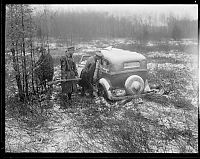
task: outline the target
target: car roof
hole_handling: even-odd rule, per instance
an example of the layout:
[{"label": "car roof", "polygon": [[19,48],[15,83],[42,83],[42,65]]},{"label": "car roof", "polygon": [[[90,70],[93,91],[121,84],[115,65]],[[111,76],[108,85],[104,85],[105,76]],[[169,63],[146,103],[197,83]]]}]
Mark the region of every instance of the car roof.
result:
[{"label": "car roof", "polygon": [[102,55],[103,53],[104,58],[113,63],[118,63],[116,64],[122,63],[126,61],[131,61],[144,60],[146,59],[145,56],[144,56],[141,54],[134,52],[130,52],[132,51],[125,50],[114,48],[113,48],[109,50],[107,49],[105,49],[101,50]]}]

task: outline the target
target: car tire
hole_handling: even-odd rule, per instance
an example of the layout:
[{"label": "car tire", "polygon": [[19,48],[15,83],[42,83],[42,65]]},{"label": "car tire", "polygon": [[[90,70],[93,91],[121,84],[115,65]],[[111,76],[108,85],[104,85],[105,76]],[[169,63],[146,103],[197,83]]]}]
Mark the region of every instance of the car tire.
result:
[{"label": "car tire", "polygon": [[133,92],[132,87],[133,82],[138,82],[140,86],[138,93],[141,93],[144,89],[144,81],[143,80],[140,76],[136,75],[131,75],[133,76],[129,76],[125,82],[125,87],[128,94],[135,94],[135,92]]}]

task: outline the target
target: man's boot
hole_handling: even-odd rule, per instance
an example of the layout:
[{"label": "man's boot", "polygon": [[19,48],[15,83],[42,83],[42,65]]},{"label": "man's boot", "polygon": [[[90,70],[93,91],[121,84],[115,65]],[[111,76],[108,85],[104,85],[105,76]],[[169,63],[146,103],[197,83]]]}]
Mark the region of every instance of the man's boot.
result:
[{"label": "man's boot", "polygon": [[85,94],[85,89],[83,87],[81,90],[81,96],[84,96]]},{"label": "man's boot", "polygon": [[70,107],[72,103],[72,101],[71,97],[72,93],[68,93],[68,103]]},{"label": "man's boot", "polygon": [[72,93],[68,93],[68,100],[71,100],[71,97]]}]

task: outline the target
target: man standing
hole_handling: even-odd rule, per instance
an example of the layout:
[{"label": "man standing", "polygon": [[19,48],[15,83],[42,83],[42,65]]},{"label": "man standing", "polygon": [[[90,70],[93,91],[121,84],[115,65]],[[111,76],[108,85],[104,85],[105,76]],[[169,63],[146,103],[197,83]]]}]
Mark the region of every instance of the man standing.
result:
[{"label": "man standing", "polygon": [[41,46],[40,51],[41,55],[39,59],[36,63],[35,65],[34,72],[35,73],[37,77],[45,88],[46,90],[46,82],[52,81],[54,73],[54,68],[53,59],[49,52],[48,52],[42,47]]},{"label": "man standing", "polygon": [[102,60],[101,60],[103,56],[101,52],[99,51],[97,51],[95,55],[96,56],[93,56],[88,59],[84,68],[82,71],[80,76],[81,80],[79,83],[79,84],[82,88],[82,90],[81,94],[84,95],[86,90],[90,90],[89,91],[91,97],[95,96],[96,98],[97,94],[97,83],[101,73],[100,69],[100,65]]},{"label": "man standing", "polygon": [[[76,49],[72,46],[73,47],[68,47],[65,53],[66,53],[66,55],[61,57],[60,61],[61,63],[61,79],[73,79],[77,77],[78,75],[78,74],[75,62],[74,63],[73,57],[72,57],[75,50]],[[62,92],[62,93],[67,95],[68,96],[68,100],[71,100],[71,97],[72,93],[77,91],[77,87],[75,82],[71,81],[67,81],[69,82],[61,82]]]}]

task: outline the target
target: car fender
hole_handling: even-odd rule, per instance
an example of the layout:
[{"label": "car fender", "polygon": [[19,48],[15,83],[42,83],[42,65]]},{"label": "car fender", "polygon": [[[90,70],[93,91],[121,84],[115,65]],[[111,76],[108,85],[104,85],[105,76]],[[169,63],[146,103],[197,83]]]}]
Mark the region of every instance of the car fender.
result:
[{"label": "car fender", "polygon": [[102,87],[103,85],[103,87],[106,92],[107,96],[109,100],[112,100],[111,85],[111,82],[108,80],[104,78],[101,78],[99,81],[99,83]]}]

